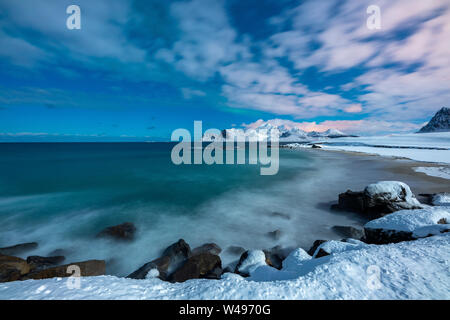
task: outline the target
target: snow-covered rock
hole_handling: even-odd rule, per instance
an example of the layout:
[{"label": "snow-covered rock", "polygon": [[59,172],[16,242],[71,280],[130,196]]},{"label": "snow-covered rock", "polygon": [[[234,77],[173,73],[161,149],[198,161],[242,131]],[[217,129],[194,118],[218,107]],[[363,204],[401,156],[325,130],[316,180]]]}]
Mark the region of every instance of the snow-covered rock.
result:
[{"label": "snow-covered rock", "polygon": [[243,253],[237,266],[235,272],[242,275],[246,276],[251,275],[253,271],[257,269],[260,266],[265,266],[267,265],[266,261],[266,257],[265,253],[261,250],[250,250]]},{"label": "snow-covered rock", "polygon": [[304,249],[300,248],[298,248],[291,252],[282,263],[282,270],[287,271],[294,271],[298,269],[304,262],[309,260],[312,258]]},{"label": "snow-covered rock", "polygon": [[430,208],[415,210],[405,210],[399,211],[378,219],[370,221],[364,226],[365,234],[365,241],[369,243],[383,244],[384,243],[392,243],[412,240],[442,233],[450,230],[450,207],[428,207]]},{"label": "snow-covered rock", "polygon": [[389,213],[405,209],[420,209],[424,207],[416,198],[409,188],[409,186],[402,182],[396,181],[381,181],[367,186],[364,191],[364,204],[367,211],[378,213]]},{"label": "snow-covered rock", "polygon": [[355,192],[348,190],[344,193],[339,194],[339,201],[337,205],[333,205],[332,208],[342,210],[366,214],[367,215],[376,218],[397,211],[407,209],[420,209],[426,207],[418,201],[410,189],[409,186],[402,182],[394,181],[381,181],[376,183],[368,185],[364,191]]},{"label": "snow-covered rock", "polygon": [[333,254],[335,254],[347,251],[356,250],[368,245],[363,242],[355,239],[349,239],[346,241],[337,241],[333,240],[324,242],[323,244],[319,245],[312,257],[317,258]]},{"label": "snow-covered rock", "polygon": [[434,194],[431,201],[434,206],[450,206],[450,193],[437,193],[439,194]]}]

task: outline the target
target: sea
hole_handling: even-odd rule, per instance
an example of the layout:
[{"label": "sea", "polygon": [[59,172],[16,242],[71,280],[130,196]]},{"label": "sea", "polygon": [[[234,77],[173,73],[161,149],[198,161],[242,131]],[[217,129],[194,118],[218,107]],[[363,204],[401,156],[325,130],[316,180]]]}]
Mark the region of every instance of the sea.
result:
[{"label": "sea", "polygon": [[[126,276],[144,264],[158,257],[164,248],[182,238],[193,248],[206,243],[217,243],[223,250],[221,255],[223,266],[234,263],[240,256],[228,249],[234,245],[247,249],[267,249],[278,245],[284,248],[309,248],[316,239],[341,239],[341,235],[335,233],[332,228],[336,225],[361,227],[367,220],[359,215],[345,212],[332,212],[329,205],[336,202],[339,194],[349,189],[362,190],[367,184],[382,180],[400,180],[423,189],[430,183],[413,175],[386,170],[394,161],[374,157],[311,149],[299,150],[280,149],[279,172],[275,175],[260,175],[260,165],[244,164],[225,165],[187,164],[175,165],[171,160],[172,143],[1,143],[0,148],[0,248],[26,242],[39,242],[39,248],[25,255],[49,256],[56,250],[63,250],[67,263],[95,259],[106,259],[108,275]],[[131,221],[136,225],[137,231],[134,241],[126,242],[95,237],[103,228]],[[276,230],[279,237],[273,237]]]}]

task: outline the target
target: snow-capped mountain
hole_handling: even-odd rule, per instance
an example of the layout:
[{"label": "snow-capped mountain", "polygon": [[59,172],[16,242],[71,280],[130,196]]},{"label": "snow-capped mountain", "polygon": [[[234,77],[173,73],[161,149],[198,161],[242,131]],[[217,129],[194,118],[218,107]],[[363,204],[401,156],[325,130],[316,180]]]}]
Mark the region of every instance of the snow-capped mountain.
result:
[{"label": "snow-capped mountain", "polygon": [[[294,127],[289,128],[284,125],[274,125],[267,122],[260,126],[246,130],[233,128],[231,129],[222,129],[221,136],[218,140],[224,141],[229,140],[233,140],[240,141],[244,140],[249,141],[253,140],[260,141],[275,134],[275,130],[279,131],[276,134],[278,137],[280,142],[295,142],[308,141],[320,138],[331,138],[346,137],[350,136],[336,129],[329,129],[324,132],[318,132],[314,131],[310,132],[306,132],[298,128]],[[203,141],[211,141],[216,140],[213,135],[205,134],[203,137]]]},{"label": "snow-capped mountain", "polygon": [[440,132],[449,132],[450,130],[450,108],[444,107],[443,107],[435,114],[428,124],[421,128],[418,132],[419,133]]}]

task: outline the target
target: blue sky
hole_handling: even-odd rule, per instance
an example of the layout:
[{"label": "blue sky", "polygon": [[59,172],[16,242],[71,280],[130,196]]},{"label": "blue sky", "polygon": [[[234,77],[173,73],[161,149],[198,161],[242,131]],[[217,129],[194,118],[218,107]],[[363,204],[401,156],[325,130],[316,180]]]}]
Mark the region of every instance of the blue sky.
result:
[{"label": "blue sky", "polygon": [[[439,109],[450,101],[450,45],[450,5],[449,1],[395,0],[372,1],[210,0],[171,1],[79,0],[42,0],[38,2],[23,0],[0,0],[0,141],[143,141],[168,139],[173,130],[180,127],[192,130],[194,120],[202,120],[204,128],[247,127],[273,119],[308,131],[332,128],[355,134],[372,134],[415,131]],[[81,9],[81,30],[66,29],[66,7],[76,3]],[[370,30],[366,25],[368,5],[379,5],[381,16],[381,30]]]}]

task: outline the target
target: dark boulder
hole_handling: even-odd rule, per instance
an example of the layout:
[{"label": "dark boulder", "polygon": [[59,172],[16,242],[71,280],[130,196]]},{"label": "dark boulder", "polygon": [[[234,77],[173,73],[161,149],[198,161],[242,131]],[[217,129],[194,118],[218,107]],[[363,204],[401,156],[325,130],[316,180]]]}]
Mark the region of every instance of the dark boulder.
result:
[{"label": "dark boulder", "polygon": [[350,190],[348,190],[344,193],[339,194],[339,196],[338,205],[333,207],[333,208],[352,212],[360,213],[364,213],[365,209],[364,202],[364,192],[354,192]]},{"label": "dark boulder", "polygon": [[27,243],[19,244],[12,246],[8,247],[0,248],[0,254],[3,255],[16,256],[35,249],[38,247],[38,243],[34,242],[30,242],[32,243]]},{"label": "dark boulder", "polygon": [[59,277],[69,277],[73,275],[73,271],[69,272],[67,271],[71,271],[69,267],[74,266],[78,266],[80,269],[80,276],[84,277],[91,276],[97,276],[104,275],[106,268],[106,264],[104,260],[88,260],[90,261],[76,262],[65,265],[49,268],[27,274],[20,279],[22,280],[35,279],[35,280],[52,278]]},{"label": "dark boulder", "polygon": [[195,255],[203,253],[208,253],[216,255],[218,255],[220,254],[222,250],[217,244],[213,243],[206,243],[208,244],[203,244],[203,245],[192,250],[192,255]]},{"label": "dark boulder", "polygon": [[364,231],[365,235],[363,241],[369,244],[383,244],[396,243],[404,241],[408,241],[415,240],[412,232],[408,232],[395,230],[375,229],[365,228]]},{"label": "dark boulder", "polygon": [[312,147],[314,149],[320,149],[323,148],[319,145],[313,144]]},{"label": "dark boulder", "polygon": [[119,225],[109,227],[104,229],[104,230],[97,234],[97,238],[98,237],[104,238],[102,237],[112,238],[118,240],[123,240],[130,241],[134,239],[136,228],[134,224],[129,222],[126,222]]},{"label": "dark boulder", "polygon": [[281,231],[277,229],[278,230],[271,231],[273,232],[268,232],[267,235],[274,240],[279,240],[281,236]]},{"label": "dark boulder", "polygon": [[315,242],[314,240],[313,246],[308,250],[308,254],[311,256],[313,256],[318,247],[322,244],[328,241],[326,240],[316,240]]},{"label": "dark boulder", "polygon": [[190,247],[182,238],[179,241],[171,245],[164,250],[161,257],[145,264],[131,274],[127,276],[127,278],[140,279],[145,279],[149,271],[156,268],[159,272],[159,279],[166,280],[168,276],[172,273],[188,258],[192,255]]},{"label": "dark boulder", "polygon": [[30,266],[33,271],[40,270],[48,267],[55,266],[60,264],[65,260],[65,256],[40,257],[42,256],[29,256],[26,261]]},{"label": "dark boulder", "polygon": [[11,256],[0,255],[0,282],[7,282],[19,280],[22,276],[30,272],[30,265],[24,260],[20,258]]},{"label": "dark boulder", "polygon": [[219,279],[222,273],[222,269],[221,260],[219,256],[208,253],[201,253],[188,258],[170,277],[170,281],[175,282],[183,282],[190,279],[208,278],[209,279]]},{"label": "dark boulder", "polygon": [[235,255],[242,255],[246,250],[245,248],[238,246],[229,246],[226,250],[227,253]]},{"label": "dark boulder", "polygon": [[282,262],[287,256],[285,250],[283,249],[279,246],[276,246],[270,249],[263,250],[264,253],[266,258],[266,264],[272,267],[280,270],[282,267]]},{"label": "dark boulder", "polygon": [[159,258],[145,264],[135,271],[129,275],[128,274],[127,278],[138,279],[145,279],[147,275],[151,270],[156,269],[157,269],[159,273],[159,277],[162,281],[167,279],[167,274],[169,266],[171,261],[169,257],[168,256],[164,256]]},{"label": "dark boulder", "polygon": [[350,238],[360,240],[363,236],[364,238],[364,231],[360,229],[355,228],[350,226],[333,226],[332,229],[334,231],[340,235],[346,238]]}]

